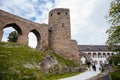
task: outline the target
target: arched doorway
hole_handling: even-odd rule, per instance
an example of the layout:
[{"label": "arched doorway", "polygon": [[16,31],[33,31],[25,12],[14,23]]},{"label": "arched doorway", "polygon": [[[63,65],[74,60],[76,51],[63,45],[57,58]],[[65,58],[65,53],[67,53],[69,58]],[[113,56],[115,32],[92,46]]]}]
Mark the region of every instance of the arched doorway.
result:
[{"label": "arched doorway", "polygon": [[40,43],[41,37],[39,32],[35,29],[34,29],[30,31],[28,35],[28,46],[32,47],[33,48],[40,48]]},{"label": "arched doorway", "polygon": [[3,33],[2,36],[2,40],[1,41],[7,42],[8,41],[8,37],[11,32],[16,31],[18,34],[18,38],[20,34],[21,35],[22,35],[22,31],[20,27],[15,23],[11,23],[6,25],[2,28]]},{"label": "arched doorway", "polygon": [[97,54],[95,53],[93,53],[93,58],[97,58]]},{"label": "arched doorway", "polygon": [[86,60],[87,60],[85,56],[82,56],[81,58],[82,64],[86,64]]},{"label": "arched doorway", "polygon": [[91,53],[89,53],[88,54],[91,58]]},{"label": "arched doorway", "polygon": [[103,64],[103,60],[102,62],[100,59],[99,64]]},{"label": "arched doorway", "polygon": [[115,53],[111,53],[112,57],[114,54]]},{"label": "arched doorway", "polygon": [[110,53],[107,53],[107,57],[110,57]]},{"label": "arched doorway", "polygon": [[106,53],[103,53],[103,57],[106,58]]},{"label": "arched doorway", "polygon": [[101,53],[98,53],[98,58],[102,58],[102,57]]},{"label": "arched doorway", "polygon": [[94,61],[95,65],[99,65],[98,64],[97,60]]}]

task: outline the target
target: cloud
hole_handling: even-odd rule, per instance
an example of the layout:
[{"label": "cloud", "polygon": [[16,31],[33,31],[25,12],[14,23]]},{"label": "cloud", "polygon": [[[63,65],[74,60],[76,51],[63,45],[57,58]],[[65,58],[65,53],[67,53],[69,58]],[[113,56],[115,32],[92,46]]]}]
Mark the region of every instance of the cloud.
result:
[{"label": "cloud", "polygon": [[108,28],[108,23],[107,25],[105,18],[103,17],[107,14],[109,7],[110,1],[94,0],[73,0],[75,1],[69,0],[64,0],[66,1],[61,0],[57,0],[55,4],[55,7],[63,7],[68,8],[70,9],[71,21],[71,28],[72,38],[76,40],[80,44],[105,44],[105,42],[107,38],[107,37],[106,33],[105,33]]},{"label": "cloud", "polygon": [[20,1],[16,0],[1,0],[0,5],[1,3],[0,8],[0,9],[4,10],[8,12],[12,13],[16,15],[18,15],[27,19],[30,20],[34,17],[37,19],[32,20],[32,21],[40,23],[47,23],[48,18],[47,15],[48,17],[48,12],[51,8],[53,5],[52,1],[53,2],[54,1],[48,0],[18,0]]},{"label": "cloud", "polygon": [[[51,9],[53,6],[54,1],[52,0],[1,0],[0,3],[0,9],[1,9],[8,12],[19,16],[35,22],[40,23],[47,23],[48,21],[48,13]],[[30,37],[29,43],[28,45],[32,46],[30,47],[35,47],[36,41],[36,37],[34,37],[34,36],[31,32],[30,35],[27,36]],[[6,29],[8,30],[4,30],[4,34],[2,40],[3,41],[7,41],[7,38],[10,32],[11,32],[10,28]]]},{"label": "cloud", "polygon": [[73,0],[1,0],[0,3],[0,9],[4,10],[8,12],[12,13],[25,18],[29,20],[31,20],[35,22],[42,23],[48,23],[48,14],[51,9],[56,8],[68,8],[70,9],[71,23],[71,34],[73,39],[78,40],[76,41],[80,44],[105,44],[106,38],[107,40],[107,36],[105,32],[108,28],[109,28],[104,17],[108,12],[109,7],[110,3],[110,1],[108,0]]}]

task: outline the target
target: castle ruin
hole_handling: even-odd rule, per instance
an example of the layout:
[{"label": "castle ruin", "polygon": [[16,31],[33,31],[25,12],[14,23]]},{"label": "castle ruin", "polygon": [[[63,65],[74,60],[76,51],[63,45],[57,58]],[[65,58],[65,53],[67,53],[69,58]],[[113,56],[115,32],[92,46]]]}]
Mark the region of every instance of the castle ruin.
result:
[{"label": "castle ruin", "polygon": [[61,8],[57,8],[52,10],[49,12],[49,17],[48,24],[41,24],[30,21],[15,15],[9,13],[2,10],[0,10],[0,41],[2,40],[3,32],[3,30],[4,28],[12,26],[18,33],[19,34],[17,42],[26,45],[28,45],[28,36],[29,32],[33,32],[36,35],[37,39],[37,49],[49,48],[56,52],[60,55],[71,60],[79,60],[79,54],[80,54],[78,49],[77,42],[75,40],[71,40],[71,36],[70,21],[70,14],[69,9]]}]

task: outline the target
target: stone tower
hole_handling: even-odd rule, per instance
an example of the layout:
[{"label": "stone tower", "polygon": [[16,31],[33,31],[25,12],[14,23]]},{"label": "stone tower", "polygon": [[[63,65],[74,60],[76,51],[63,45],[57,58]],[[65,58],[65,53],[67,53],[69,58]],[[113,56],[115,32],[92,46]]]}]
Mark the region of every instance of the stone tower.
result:
[{"label": "stone tower", "polygon": [[[69,9],[61,8],[57,8],[52,10],[49,12],[49,20],[48,24],[49,36],[49,46],[50,48],[58,53],[64,57],[71,59],[74,59],[71,57],[75,57],[77,55],[78,57],[77,53],[79,52],[75,53],[74,54],[73,48],[72,50],[74,43],[76,46],[73,47],[75,48],[77,48],[77,45],[76,41],[71,40],[71,36],[70,21],[70,16]],[[77,50],[78,52],[78,49],[74,49]]]}]

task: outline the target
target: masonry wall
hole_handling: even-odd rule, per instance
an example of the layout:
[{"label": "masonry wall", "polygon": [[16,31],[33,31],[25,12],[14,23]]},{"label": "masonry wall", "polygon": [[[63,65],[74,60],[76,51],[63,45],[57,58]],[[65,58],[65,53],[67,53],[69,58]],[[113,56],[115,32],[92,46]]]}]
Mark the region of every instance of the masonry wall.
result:
[{"label": "masonry wall", "polygon": [[12,14],[8,13],[4,11],[0,10],[0,41],[2,39],[3,31],[4,28],[12,26],[15,30],[16,29],[19,34],[18,41],[18,43],[21,43],[25,45],[28,45],[28,35],[31,30],[36,30],[40,35],[40,41],[38,41],[37,49],[38,47],[39,49],[45,46],[48,46],[48,25],[46,24],[41,24],[35,23],[31,21],[25,19]]}]

